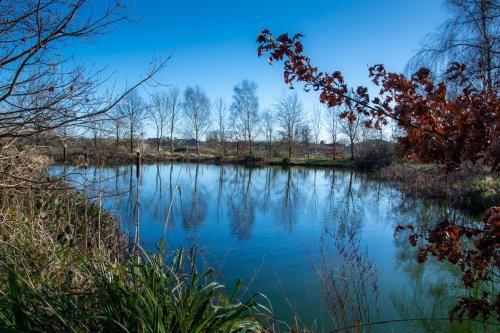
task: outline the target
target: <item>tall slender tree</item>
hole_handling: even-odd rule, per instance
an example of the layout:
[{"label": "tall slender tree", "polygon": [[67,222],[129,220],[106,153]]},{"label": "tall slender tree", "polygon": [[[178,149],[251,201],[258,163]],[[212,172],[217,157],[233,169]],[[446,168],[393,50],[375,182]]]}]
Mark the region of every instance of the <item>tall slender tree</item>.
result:
[{"label": "tall slender tree", "polygon": [[274,118],[273,114],[271,110],[266,110],[263,114],[263,127],[267,143],[268,153],[268,158],[272,158],[272,143],[274,131]]},{"label": "tall slender tree", "polygon": [[216,113],[217,123],[217,131],[219,142],[219,150],[221,155],[223,156],[225,155],[227,134],[227,121],[228,123],[227,114],[227,108],[222,98],[218,98],[214,104],[214,108]]},{"label": "tall slender tree", "polygon": [[179,121],[181,110],[181,92],[177,87],[173,87],[168,90],[167,97],[167,124],[169,135],[170,153],[173,154],[174,150],[174,134],[176,130]]},{"label": "tall slender tree", "polygon": [[167,125],[168,117],[168,108],[167,97],[165,93],[161,92],[156,92],[150,96],[150,104],[147,110],[146,115],[149,121],[153,124],[155,131],[156,150],[159,151],[160,149],[161,142],[165,129]]},{"label": "tall slender tree", "polygon": [[301,126],[303,118],[303,107],[296,93],[284,93],[281,97],[276,100],[275,107],[275,118],[281,133],[287,145],[287,157],[290,159],[292,155],[293,148],[297,133],[298,128]]},{"label": "tall slender tree", "polygon": [[[339,132],[347,137],[349,141],[350,146],[350,150],[351,160],[354,160],[354,145],[359,139],[365,129],[368,130],[367,126],[364,126],[362,113],[355,114],[356,110],[353,104],[346,104],[343,108],[343,112],[347,113],[351,116],[344,118],[340,117],[338,120],[339,128]],[[351,92],[349,95],[350,98],[358,98],[360,97],[355,97],[355,93]]]},{"label": "tall slender tree", "polygon": [[427,36],[420,51],[411,59],[407,66],[410,73],[417,71],[421,66],[425,66],[438,73],[444,73],[452,61],[467,64],[466,72],[470,78],[476,78],[476,83],[488,89],[493,89],[500,73],[500,3],[496,0],[446,0],[445,4],[450,14],[449,18],[438,28],[436,32]]},{"label": "tall slender tree", "polygon": [[326,126],[325,126],[332,143],[332,156],[334,160],[336,159],[337,147],[338,125],[339,118],[339,114],[337,108],[333,107],[328,107],[326,110]]},{"label": "tall slender tree", "polygon": [[257,133],[260,120],[258,112],[258,98],[256,94],[257,85],[254,81],[244,80],[242,82],[234,87],[233,100],[231,107],[237,127],[240,128],[245,140],[247,141],[249,148],[249,154],[253,156],[253,141]]},{"label": "tall slender tree", "polygon": [[198,155],[200,152],[200,147],[199,143],[202,137],[210,127],[211,119],[211,115],[210,102],[204,91],[198,86],[193,87],[187,87],[184,93],[184,99],[182,103],[182,107],[186,118],[187,126],[186,130],[189,135],[193,136],[196,141],[196,151]]},{"label": "tall slender tree", "polygon": [[319,143],[319,138],[321,134],[323,118],[321,109],[318,105],[314,105],[310,116],[311,129],[315,147],[315,153],[317,154],[318,152],[317,147]]},{"label": "tall slender tree", "polygon": [[124,97],[117,107],[122,118],[129,138],[130,153],[133,153],[134,141],[140,134],[143,128],[143,124],[145,117],[145,112],[147,108],[143,99],[136,90],[134,90]]}]

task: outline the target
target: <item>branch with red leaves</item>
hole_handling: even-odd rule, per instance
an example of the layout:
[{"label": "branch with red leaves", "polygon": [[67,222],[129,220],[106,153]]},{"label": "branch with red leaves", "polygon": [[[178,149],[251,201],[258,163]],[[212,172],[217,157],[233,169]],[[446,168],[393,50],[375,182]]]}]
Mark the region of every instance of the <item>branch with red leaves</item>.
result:
[{"label": "branch with red leaves", "polygon": [[[409,78],[402,74],[387,72],[382,64],[375,65],[369,68],[369,76],[374,85],[380,89],[377,97],[370,98],[367,87],[359,86],[355,89],[357,98],[353,98],[348,95],[349,89],[340,70],[329,73],[319,71],[303,53],[302,34],[297,34],[292,37],[285,33],[275,39],[272,33],[266,29],[257,37],[259,57],[268,54],[268,62],[284,61],[284,81],[292,89],[295,82],[303,82],[305,91],[313,90],[320,93],[319,100],[329,107],[336,107],[345,104],[352,106],[360,113],[372,117],[365,126],[379,128],[391,119],[407,134],[399,141],[408,156],[418,161],[444,164],[448,169],[456,167],[465,160],[474,162],[481,161],[498,169],[500,160],[500,104],[498,100],[498,90],[477,90],[464,73],[465,65],[455,63],[450,66],[443,82],[434,82],[430,70],[423,68]],[[452,84],[461,91],[457,96],[451,99],[448,86]],[[343,112],[342,117],[354,119],[352,112]]]},{"label": "branch with red leaves", "polygon": [[[462,275],[462,282],[465,288],[472,289],[480,282],[489,282],[494,285],[498,283],[500,267],[500,207],[491,207],[486,213],[480,228],[475,228],[459,226],[446,219],[433,228],[423,233],[417,233],[412,225],[404,226],[398,225],[395,231],[395,235],[404,231],[408,231],[408,240],[413,247],[418,246],[416,258],[419,263],[425,263],[430,255],[440,261],[446,261],[460,268]],[[457,318],[461,320],[466,313],[471,320],[481,315],[483,320],[487,320],[494,313],[500,320],[500,294],[498,290],[491,295],[484,291],[481,297],[462,297],[450,312],[450,318]]]},{"label": "branch with red leaves", "polygon": [[[458,167],[463,161],[482,162],[496,170],[500,170],[500,124],[499,81],[495,84],[493,89],[478,89],[471,83],[475,78],[467,77],[464,64],[452,63],[441,82],[435,82],[429,69],[422,68],[409,78],[402,74],[387,72],[383,65],[379,64],[369,68],[369,77],[379,91],[377,96],[370,98],[367,87],[360,86],[355,89],[349,89],[340,71],[329,73],[319,71],[303,53],[302,34],[297,34],[292,37],[285,33],[276,38],[266,28],[257,38],[259,57],[268,54],[268,62],[284,61],[284,81],[292,89],[294,83],[303,82],[305,91],[313,90],[320,93],[319,100],[330,108],[345,105],[371,118],[365,126],[379,128],[391,119],[406,133],[399,141],[407,156],[417,161],[443,164],[447,170]],[[462,282],[469,289],[480,281],[491,281],[498,277],[500,258],[500,206],[488,209],[481,228],[473,229],[460,226],[446,220],[422,234],[416,233],[413,226],[397,227],[396,233],[406,230],[410,232],[408,240],[414,246],[419,245],[417,260],[424,263],[429,255],[458,266],[463,273]],[[487,292],[478,298],[466,297],[460,299],[450,314],[461,319],[466,312],[471,319],[481,315],[485,321],[492,313],[500,317],[500,293],[490,296]],[[344,112],[341,116],[353,122],[357,116],[352,112]],[[347,93],[351,90],[355,91],[355,99]],[[454,88],[451,94],[450,87]]]}]

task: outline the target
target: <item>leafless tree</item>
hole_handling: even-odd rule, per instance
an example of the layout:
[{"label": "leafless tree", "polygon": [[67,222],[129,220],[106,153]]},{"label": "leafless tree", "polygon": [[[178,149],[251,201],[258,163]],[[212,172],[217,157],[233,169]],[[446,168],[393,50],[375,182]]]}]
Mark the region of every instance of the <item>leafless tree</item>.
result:
[{"label": "leafless tree", "polygon": [[184,99],[182,103],[182,107],[186,118],[187,124],[186,130],[189,135],[193,136],[196,141],[196,149],[198,155],[199,153],[199,142],[201,138],[206,132],[209,129],[211,121],[210,117],[211,115],[210,102],[204,91],[198,86],[193,87],[195,88],[189,87],[184,91]]},{"label": "leafless tree", "polygon": [[310,118],[312,134],[315,146],[315,151],[316,155],[318,153],[317,148],[317,147],[319,143],[319,138],[321,134],[323,117],[322,116],[322,111],[318,105],[314,105],[312,109],[312,114],[311,112]]},{"label": "leafless tree", "polygon": [[156,150],[159,151],[160,149],[161,142],[165,129],[167,125],[169,108],[168,101],[168,96],[163,92],[156,92],[150,95],[150,104],[146,111],[146,117],[152,124],[154,126],[155,132]]},{"label": "leafless tree", "polygon": [[354,144],[358,141],[360,134],[360,129],[363,125],[361,121],[359,116],[349,121],[348,119],[344,118],[339,119],[340,128],[339,126],[340,133],[345,135],[349,141],[350,149],[351,160],[355,159],[354,158]]},{"label": "leafless tree", "polygon": [[249,154],[253,155],[252,144],[254,139],[257,134],[260,118],[259,120],[258,107],[258,98],[256,95],[257,84],[252,81],[244,80],[242,82],[234,87],[233,100],[231,107],[237,127],[239,127],[249,146]]},{"label": "leafless tree", "polygon": [[167,118],[168,128],[170,136],[170,153],[173,154],[174,150],[174,134],[176,130],[180,115],[181,109],[180,105],[181,101],[181,93],[179,89],[175,87],[173,87],[168,90],[167,99],[168,109]]},{"label": "leafless tree", "polygon": [[274,118],[273,114],[271,110],[266,110],[263,114],[263,125],[265,136],[267,142],[268,148],[268,157],[271,158],[272,156],[272,144],[274,129],[275,124],[274,123]]},{"label": "leafless tree", "polygon": [[449,19],[442,24],[435,33],[427,36],[420,51],[412,58],[407,67],[412,71],[421,66],[429,67],[435,71],[442,72],[453,61],[466,64],[469,72],[479,79],[480,83],[484,84],[486,88],[493,89],[498,83],[500,60],[500,4],[498,0],[446,0],[446,4],[451,15]]},{"label": "leafless tree", "polygon": [[275,119],[287,144],[288,158],[292,158],[292,152],[297,130],[301,125],[303,118],[303,107],[296,93],[291,93],[287,94],[285,93],[279,98],[278,98],[275,104]]},{"label": "leafless tree", "polygon": [[52,0],[5,0],[0,3],[0,138],[30,137],[41,133],[52,132],[61,127],[67,127],[87,122],[91,117],[107,113],[127,94],[141,84],[147,81],[166,65],[166,61],[154,62],[150,70],[143,79],[121,92],[115,93],[111,90],[103,95],[103,87],[107,77],[102,71],[90,72],[69,57],[64,58],[60,55],[64,47],[78,41],[86,41],[97,35],[106,33],[111,26],[126,19],[128,14],[120,0],[111,0],[104,6],[91,6],[90,0],[70,0],[66,1]]},{"label": "leafless tree", "polygon": [[143,123],[145,119],[145,115],[147,107],[143,99],[136,90],[134,90],[125,96],[122,100],[117,107],[122,117],[129,139],[130,149],[130,153],[133,153],[134,144],[134,140],[140,135],[143,129]]},{"label": "leafless tree", "polygon": [[238,116],[233,112],[229,113],[229,118],[230,130],[228,134],[228,139],[232,141],[233,141],[234,144],[236,149],[236,156],[240,156],[240,146],[242,135],[241,129],[239,126],[238,120],[236,116]]},{"label": "leafless tree", "polygon": [[225,148],[227,133],[227,121],[228,123],[227,114],[227,109],[226,105],[221,97],[215,101],[214,106],[216,114],[217,120],[217,127],[218,125],[217,131],[219,142],[220,153],[223,157],[225,154]]},{"label": "leafless tree", "polygon": [[[347,117],[339,117],[338,123],[339,125],[339,132],[347,137],[349,141],[350,146],[350,150],[351,160],[355,159],[354,158],[354,146],[358,141],[360,137],[362,131],[364,126],[364,122],[363,118],[362,113],[356,111],[356,107],[360,107],[353,104],[349,105],[346,105],[342,112],[347,114]],[[352,91],[348,97],[355,99],[357,98]]]},{"label": "leafless tree", "polygon": [[102,137],[105,134],[106,130],[106,122],[104,116],[105,115],[94,115],[90,117],[89,116],[88,122],[87,122],[83,125],[86,130],[91,134],[94,145],[96,149],[98,144],[98,139]]},{"label": "leafless tree", "polygon": [[312,137],[312,133],[311,128],[307,122],[304,122],[299,128],[298,130],[301,144],[305,150],[306,153],[309,158],[310,155],[310,146]]},{"label": "leafless tree", "polygon": [[120,109],[118,107],[114,107],[108,114],[109,117],[108,122],[109,130],[112,134],[115,139],[115,143],[118,148],[119,145],[121,136],[123,135],[124,127],[124,116],[120,113]]},{"label": "leafless tree", "polygon": [[336,157],[336,148],[337,144],[338,128],[339,114],[336,108],[327,108],[326,111],[326,129],[330,137],[333,146],[332,151],[333,159],[337,158]]}]

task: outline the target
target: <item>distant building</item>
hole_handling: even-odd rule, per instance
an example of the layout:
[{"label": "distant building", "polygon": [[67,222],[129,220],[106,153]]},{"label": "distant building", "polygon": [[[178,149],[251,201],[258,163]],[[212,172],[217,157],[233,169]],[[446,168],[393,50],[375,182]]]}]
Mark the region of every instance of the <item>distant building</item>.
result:
[{"label": "distant building", "polygon": [[192,138],[188,139],[181,139],[177,140],[176,144],[177,148],[176,147],[175,152],[184,152],[194,150],[196,150],[197,144],[198,143],[196,139]]}]

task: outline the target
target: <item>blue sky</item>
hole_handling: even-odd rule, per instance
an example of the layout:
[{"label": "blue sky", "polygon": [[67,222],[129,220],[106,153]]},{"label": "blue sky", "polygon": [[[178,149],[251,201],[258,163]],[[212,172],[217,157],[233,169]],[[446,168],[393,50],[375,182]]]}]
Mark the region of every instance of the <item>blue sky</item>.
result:
[{"label": "blue sky", "polygon": [[[276,35],[285,32],[294,33],[301,32],[306,36],[303,41],[306,53],[321,70],[341,69],[348,83],[356,85],[370,83],[367,77],[368,66],[382,62],[391,71],[402,71],[408,59],[414,54],[425,35],[434,31],[446,18],[446,12],[441,0],[401,0],[259,1],[199,1],[187,0],[177,1],[137,0],[134,5],[134,23],[121,23],[109,34],[96,38],[89,44],[77,47],[77,57],[98,68],[105,66],[114,71],[118,82],[132,81],[146,71],[153,55],[166,56],[175,49],[174,56],[166,69],[159,77],[162,82],[178,86],[183,89],[188,85],[199,84],[212,100],[221,96],[230,104],[233,86],[245,78],[255,81],[258,85],[258,92],[261,109],[272,107],[275,96],[279,96],[286,88],[282,80],[282,67],[278,64],[270,66],[265,59],[257,57],[255,40],[262,28],[268,28]],[[306,110],[317,101],[317,96],[312,93],[300,93]]]}]

